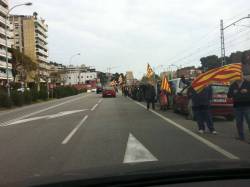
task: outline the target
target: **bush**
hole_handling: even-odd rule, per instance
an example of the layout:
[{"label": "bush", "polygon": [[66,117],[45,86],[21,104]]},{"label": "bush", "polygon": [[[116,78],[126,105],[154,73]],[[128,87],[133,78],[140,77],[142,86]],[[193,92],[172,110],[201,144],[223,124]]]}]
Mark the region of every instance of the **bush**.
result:
[{"label": "bush", "polygon": [[9,98],[6,92],[2,92],[1,90],[0,95],[0,107],[2,107],[11,108],[13,104],[11,100],[11,98]]},{"label": "bush", "polygon": [[39,94],[36,88],[34,90],[33,88],[30,92],[32,99],[33,102],[36,102],[39,98]]},{"label": "bush", "polygon": [[30,91],[25,90],[23,94],[24,98],[24,103],[27,104],[31,104],[32,102],[32,96]]},{"label": "bush", "polygon": [[11,94],[11,100],[12,100],[14,105],[19,106],[23,106],[24,102],[24,97],[22,92],[14,91],[12,91]]},{"label": "bush", "polygon": [[62,87],[58,87],[54,89],[54,97],[57,98],[61,98],[70,96],[74,95],[78,95],[76,94],[80,93],[75,87],[67,86],[66,87],[60,86]]},{"label": "bush", "polygon": [[39,99],[43,100],[47,100],[48,98],[48,94],[46,89],[41,89],[39,92]]}]

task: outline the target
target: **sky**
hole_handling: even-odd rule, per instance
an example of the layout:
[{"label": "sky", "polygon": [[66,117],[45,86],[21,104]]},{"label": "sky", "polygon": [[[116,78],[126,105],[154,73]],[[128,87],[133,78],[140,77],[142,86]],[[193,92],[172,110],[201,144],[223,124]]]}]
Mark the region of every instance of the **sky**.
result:
[{"label": "sky", "polygon": [[[49,27],[48,36],[49,46],[49,60],[68,65],[70,57],[78,52],[82,54],[73,58],[71,63],[77,65],[84,64],[88,66],[94,66],[98,70],[106,72],[108,67],[113,72],[125,73],[127,71],[133,71],[136,78],[141,78],[146,71],[146,64],[148,63],[154,68],[157,73],[164,71],[192,65],[199,66],[201,57],[215,54],[220,56],[220,20],[223,19],[225,26],[240,18],[244,17],[250,14],[249,0],[141,0],[33,0],[29,0],[34,4],[29,7],[24,6],[16,8],[12,13],[14,14],[31,15],[36,11],[40,17],[45,19]],[[236,25],[225,30],[225,37],[226,53],[228,56],[232,52],[243,50],[250,49],[250,19],[246,19]],[[24,0],[9,0],[10,6],[25,2]]]}]

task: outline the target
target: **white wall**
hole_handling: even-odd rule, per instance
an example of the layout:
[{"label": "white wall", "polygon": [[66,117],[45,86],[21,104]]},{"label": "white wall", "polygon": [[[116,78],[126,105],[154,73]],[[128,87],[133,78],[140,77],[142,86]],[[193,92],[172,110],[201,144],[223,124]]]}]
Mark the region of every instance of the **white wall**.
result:
[{"label": "white wall", "polygon": [[78,84],[80,82],[81,84],[85,84],[86,81],[93,80],[97,79],[97,73],[95,72],[84,72],[80,73],[80,78],[79,76],[79,72],[71,72],[73,73],[68,73],[63,76],[63,78],[65,82],[66,85],[71,84]]}]

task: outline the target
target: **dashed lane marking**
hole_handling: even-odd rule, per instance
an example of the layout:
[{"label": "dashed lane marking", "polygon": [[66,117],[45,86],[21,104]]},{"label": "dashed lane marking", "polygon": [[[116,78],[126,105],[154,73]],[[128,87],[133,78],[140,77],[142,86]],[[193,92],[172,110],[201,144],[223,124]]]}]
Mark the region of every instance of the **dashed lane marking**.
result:
[{"label": "dashed lane marking", "polygon": [[87,120],[88,116],[87,114],[79,123],[69,134],[62,142],[62,144],[67,144],[77,131],[83,124],[86,120]]}]

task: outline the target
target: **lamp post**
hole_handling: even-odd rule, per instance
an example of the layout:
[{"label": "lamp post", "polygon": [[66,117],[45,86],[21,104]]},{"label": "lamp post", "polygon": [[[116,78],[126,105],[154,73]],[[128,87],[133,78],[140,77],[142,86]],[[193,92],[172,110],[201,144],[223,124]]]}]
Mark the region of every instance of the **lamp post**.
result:
[{"label": "lamp post", "polygon": [[[73,55],[69,58],[69,69],[71,64],[73,58],[77,56],[80,56],[81,54],[82,53],[77,53]],[[79,68],[78,82],[80,83],[80,70]],[[71,70],[69,73],[71,74]]]},{"label": "lamp post", "polygon": [[224,28],[223,21],[224,20],[220,20],[220,24],[221,38],[221,60],[222,58],[221,64],[222,66],[225,65],[225,46],[224,31],[225,29],[229,28],[229,27],[234,25],[242,20],[249,18],[250,18],[250,14],[248,14],[248,16],[241,18],[225,27]]},{"label": "lamp post", "polygon": [[7,29],[8,31],[7,21],[9,18],[10,12],[14,9],[20,6],[31,6],[32,4],[31,2],[27,2],[27,3],[18,4],[9,9],[6,15],[5,24],[5,43],[6,59],[6,71],[7,87],[7,93],[9,98],[10,96],[10,88],[9,73],[8,57],[8,42]]}]

